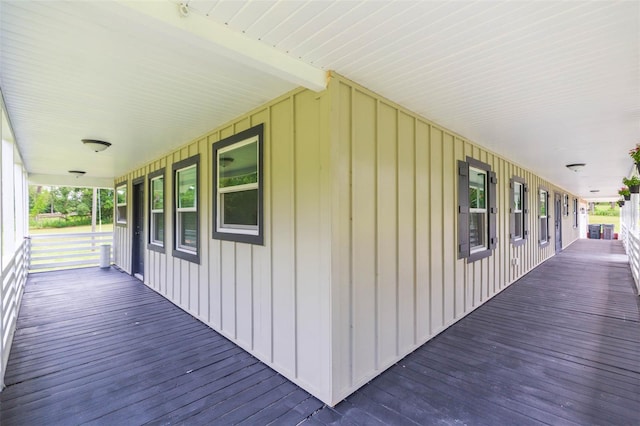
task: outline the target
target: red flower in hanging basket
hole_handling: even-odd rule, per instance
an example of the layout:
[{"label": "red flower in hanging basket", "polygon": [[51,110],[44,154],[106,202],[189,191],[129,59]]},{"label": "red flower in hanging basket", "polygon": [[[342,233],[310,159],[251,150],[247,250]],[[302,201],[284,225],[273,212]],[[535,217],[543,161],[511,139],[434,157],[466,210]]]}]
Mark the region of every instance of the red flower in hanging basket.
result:
[{"label": "red flower in hanging basket", "polygon": [[631,149],[629,152],[630,157],[634,160],[635,163],[640,163],[640,143],[636,144],[635,148]]},{"label": "red flower in hanging basket", "polygon": [[627,195],[626,196],[630,195],[630,191],[629,188],[625,187],[623,187],[618,191],[619,195],[623,196]]}]

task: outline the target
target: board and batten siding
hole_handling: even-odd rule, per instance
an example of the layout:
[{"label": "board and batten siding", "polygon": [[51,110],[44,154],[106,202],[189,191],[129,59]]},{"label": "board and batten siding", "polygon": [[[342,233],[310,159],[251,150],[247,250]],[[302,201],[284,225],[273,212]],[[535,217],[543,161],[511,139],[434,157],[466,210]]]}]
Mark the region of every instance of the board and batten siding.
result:
[{"label": "board and batten siding", "polygon": [[[542,185],[550,190],[550,208],[554,192],[565,192],[530,172],[336,74],[332,74],[329,90],[332,97],[332,230],[332,273],[331,290],[333,345],[333,372],[334,394],[331,402],[336,403],[483,303],[555,253],[552,217],[549,226],[551,241],[546,247],[539,247],[538,188]],[[490,257],[470,263],[457,257],[457,160],[465,160],[467,156],[489,164],[498,177],[498,246]],[[525,179],[528,186],[530,236],[525,244],[516,247],[509,242],[509,179],[514,176]],[[578,230],[572,228],[571,215],[562,218],[564,247],[578,238]]]},{"label": "board and batten siding", "polygon": [[[166,193],[165,216],[166,230],[165,253],[146,250],[144,280],[146,284],[325,402],[334,405],[407,354],[467,314],[555,253],[553,221],[550,217],[550,244],[539,247],[538,187],[548,188],[552,207],[553,194],[565,192],[532,173],[334,73],[321,94],[299,88],[116,180],[128,183],[128,227],[115,226],[115,263],[125,271],[131,271],[132,180],[145,176],[145,216],[148,220],[148,174],[164,168]],[[215,240],[212,235],[212,143],[264,122],[264,246]],[[498,177],[497,249],[490,257],[470,263],[457,259],[457,161],[469,157],[489,164]],[[172,164],[200,153],[200,265],[173,257],[173,189]],[[509,242],[509,180],[514,175],[524,179],[529,187],[528,242],[516,247]],[[563,218],[563,243],[566,247],[579,236],[569,216]]]},{"label": "board and batten siding", "polygon": [[[283,96],[213,131],[193,142],[116,180],[116,184],[128,181],[128,226],[115,226],[115,264],[127,272],[131,271],[132,180],[145,176],[145,229],[148,224],[148,174],[161,169],[165,169],[165,253],[146,249],[144,283],[322,400],[331,401],[330,311],[329,296],[331,231],[330,226],[330,201],[328,104],[325,95],[300,89]],[[264,246],[212,239],[212,143],[264,122]],[[199,223],[200,265],[172,256],[174,240],[172,164],[200,153]]]}]

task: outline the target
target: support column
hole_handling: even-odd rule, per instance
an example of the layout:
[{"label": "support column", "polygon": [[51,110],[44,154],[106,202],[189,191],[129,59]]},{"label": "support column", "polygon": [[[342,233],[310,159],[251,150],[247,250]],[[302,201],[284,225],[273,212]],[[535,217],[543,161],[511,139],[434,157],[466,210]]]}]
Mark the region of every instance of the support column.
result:
[{"label": "support column", "polygon": [[639,208],[640,204],[640,194],[632,193],[630,201],[629,200],[630,206],[630,215],[629,219],[630,223],[630,228],[634,235],[638,233],[638,226],[640,219],[640,212]]},{"label": "support column", "polygon": [[627,242],[628,224],[627,217],[627,213],[629,206],[626,202],[625,203],[620,209],[620,213],[621,233],[621,238],[626,246]]}]

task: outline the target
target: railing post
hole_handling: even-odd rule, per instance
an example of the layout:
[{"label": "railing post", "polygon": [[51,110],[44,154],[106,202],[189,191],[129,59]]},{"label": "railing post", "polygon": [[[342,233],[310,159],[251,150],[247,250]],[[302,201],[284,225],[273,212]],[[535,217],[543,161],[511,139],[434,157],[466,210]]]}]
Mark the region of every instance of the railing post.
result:
[{"label": "railing post", "polygon": [[627,214],[628,207],[626,203],[621,207],[621,217],[620,215],[621,226],[622,240],[625,247],[626,249],[628,245],[628,223],[626,218]]},{"label": "railing post", "polygon": [[31,240],[30,236],[25,236],[24,239],[24,258],[25,270],[28,274],[28,272],[31,268]]},{"label": "railing post", "polygon": [[639,212],[640,200],[640,194],[631,193],[630,202],[631,206],[630,217],[630,227],[633,233],[637,235],[638,229],[640,218]]}]

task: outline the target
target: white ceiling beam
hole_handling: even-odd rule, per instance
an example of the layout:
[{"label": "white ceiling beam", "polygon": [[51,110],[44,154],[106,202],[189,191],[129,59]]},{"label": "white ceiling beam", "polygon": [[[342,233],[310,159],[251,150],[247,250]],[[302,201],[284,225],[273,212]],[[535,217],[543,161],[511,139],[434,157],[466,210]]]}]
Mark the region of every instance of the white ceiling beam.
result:
[{"label": "white ceiling beam", "polygon": [[28,178],[29,184],[33,185],[52,186],[82,187],[87,188],[91,188],[95,187],[100,188],[114,188],[114,179],[110,178],[93,177],[89,176],[84,176],[77,178],[71,175],[59,175],[43,174],[29,173]]},{"label": "white ceiling beam", "polygon": [[249,38],[197,13],[190,12],[184,17],[180,12],[180,5],[169,1],[141,1],[117,0],[120,4],[170,27],[182,30],[207,42],[213,51],[235,61],[295,84],[317,92],[325,89],[327,84],[327,73],[298,59],[292,57],[273,47]]}]

